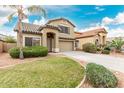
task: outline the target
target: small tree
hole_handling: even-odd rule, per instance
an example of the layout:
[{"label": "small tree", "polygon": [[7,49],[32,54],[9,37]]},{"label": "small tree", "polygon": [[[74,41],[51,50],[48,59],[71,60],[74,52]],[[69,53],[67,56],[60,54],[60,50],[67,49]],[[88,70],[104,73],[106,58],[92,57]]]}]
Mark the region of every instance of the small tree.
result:
[{"label": "small tree", "polygon": [[23,59],[24,58],[22,48],[23,48],[22,43],[22,20],[26,18],[27,18],[27,16],[24,11],[26,11],[26,10],[30,13],[39,15],[43,15],[45,17],[46,16],[46,12],[45,11],[43,7],[42,9],[42,7],[38,5],[39,6],[34,5],[30,6],[26,8],[25,8],[21,5],[4,5],[4,7],[9,7],[17,11],[15,12],[14,12],[8,16],[8,19],[10,22],[16,13],[18,17],[18,26],[19,38],[19,42],[20,56],[19,54],[20,59]]},{"label": "small tree", "polygon": [[122,38],[114,38],[116,39],[112,40],[111,45],[113,47],[119,52],[121,51],[121,48],[124,44],[124,42]]},{"label": "small tree", "polygon": [[4,39],[5,42],[10,43],[16,43],[16,39],[12,36],[6,36]]}]

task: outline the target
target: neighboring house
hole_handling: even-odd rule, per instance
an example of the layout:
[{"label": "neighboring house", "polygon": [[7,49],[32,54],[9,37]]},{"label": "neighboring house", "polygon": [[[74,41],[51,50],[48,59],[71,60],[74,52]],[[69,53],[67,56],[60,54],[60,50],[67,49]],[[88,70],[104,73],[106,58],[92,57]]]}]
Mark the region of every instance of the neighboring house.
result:
[{"label": "neighboring house", "polygon": [[76,45],[77,49],[82,49],[83,48],[82,45],[86,43],[93,43],[99,46],[100,45],[105,45],[106,43],[107,32],[106,31],[104,28],[100,28],[92,30],[88,31],[79,33],[81,32],[75,32],[76,38]]},{"label": "neighboring house", "polygon": [[16,47],[16,43],[8,43],[3,39],[8,36],[1,34],[0,35],[0,53],[4,52],[8,52],[10,48]]},{"label": "neighboring house", "polygon": [[[22,23],[23,40],[23,46],[28,46],[41,45],[47,47],[49,48],[47,49],[51,52],[68,51],[76,50],[75,49],[75,35],[74,31],[75,25],[71,22],[68,20],[64,18],[59,18],[57,19],[49,20],[45,25],[41,26],[42,25],[37,25],[26,23]],[[19,45],[19,39],[18,28],[16,24],[16,26],[13,30],[17,32],[17,45]]]}]

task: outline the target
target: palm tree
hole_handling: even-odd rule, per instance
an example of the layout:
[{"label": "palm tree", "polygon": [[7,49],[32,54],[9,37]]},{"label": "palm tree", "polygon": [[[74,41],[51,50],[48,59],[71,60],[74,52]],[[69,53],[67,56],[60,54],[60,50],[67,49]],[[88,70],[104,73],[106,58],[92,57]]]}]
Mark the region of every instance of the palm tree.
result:
[{"label": "palm tree", "polygon": [[121,51],[121,47],[124,45],[124,40],[123,42],[122,38],[117,38],[113,40],[112,39],[111,46],[114,47],[119,53]]},{"label": "palm tree", "polygon": [[22,20],[28,17],[27,16],[27,15],[23,12],[27,10],[28,12],[34,14],[34,13],[38,15],[43,15],[41,16],[46,17],[46,13],[44,9],[45,8],[43,8],[40,6],[33,5],[26,8],[25,8],[21,5],[7,5],[3,7],[9,7],[16,10],[16,12],[14,12],[8,16],[8,20],[11,21],[14,15],[17,14],[18,16],[18,25],[19,39],[19,45],[20,53],[19,58],[22,59],[24,58],[22,48],[23,48],[22,43],[23,39],[22,41]]}]

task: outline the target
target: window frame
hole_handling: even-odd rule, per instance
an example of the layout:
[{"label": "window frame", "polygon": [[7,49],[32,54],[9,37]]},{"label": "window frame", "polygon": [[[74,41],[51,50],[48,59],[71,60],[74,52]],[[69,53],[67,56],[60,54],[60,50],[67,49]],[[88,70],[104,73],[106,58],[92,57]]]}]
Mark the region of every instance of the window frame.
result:
[{"label": "window frame", "polygon": [[60,30],[61,33],[70,34],[70,27],[60,24],[61,25],[58,25],[61,30],[61,27],[64,27],[68,29],[67,32],[61,31]]},{"label": "window frame", "polygon": [[[24,37],[25,41],[24,45],[25,43],[25,46],[41,46],[41,38],[39,37],[31,37],[26,36]],[[31,40],[31,45],[29,44],[30,45],[26,44],[26,38],[30,38]],[[39,39],[39,45],[33,44],[36,42],[32,40],[35,40],[36,38]]]}]

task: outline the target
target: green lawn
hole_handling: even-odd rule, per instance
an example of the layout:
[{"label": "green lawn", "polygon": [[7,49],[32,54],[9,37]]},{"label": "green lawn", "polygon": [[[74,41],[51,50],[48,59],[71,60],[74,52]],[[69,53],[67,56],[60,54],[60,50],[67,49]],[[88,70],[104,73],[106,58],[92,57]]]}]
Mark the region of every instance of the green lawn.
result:
[{"label": "green lawn", "polygon": [[9,87],[32,88],[38,87],[41,88],[41,87],[48,88],[52,88],[57,87],[61,88],[66,87],[75,87],[80,83],[83,78],[84,72],[84,68],[76,62],[68,58],[64,57],[50,57],[50,58],[29,63],[20,64],[10,68],[4,69],[0,69],[0,87]]}]

